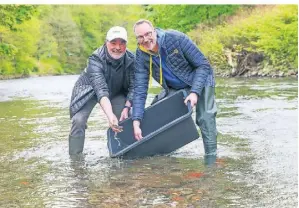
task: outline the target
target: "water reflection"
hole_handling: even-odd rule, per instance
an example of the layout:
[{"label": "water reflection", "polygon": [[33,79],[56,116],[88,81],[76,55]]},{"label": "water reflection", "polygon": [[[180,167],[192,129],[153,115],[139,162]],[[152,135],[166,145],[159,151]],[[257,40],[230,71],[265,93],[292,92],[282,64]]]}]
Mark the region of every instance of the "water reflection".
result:
[{"label": "water reflection", "polygon": [[[14,101],[10,101],[0,102],[0,117],[1,115],[0,124],[1,139],[0,152],[3,153],[9,153],[16,150],[20,150],[38,144],[42,141],[44,136],[47,136],[47,132],[51,131],[51,128],[55,128],[57,126],[53,124],[53,119],[58,114],[58,109],[54,107],[50,107],[40,101],[35,100],[15,99]],[[48,127],[46,128],[39,128],[43,125]]]}]

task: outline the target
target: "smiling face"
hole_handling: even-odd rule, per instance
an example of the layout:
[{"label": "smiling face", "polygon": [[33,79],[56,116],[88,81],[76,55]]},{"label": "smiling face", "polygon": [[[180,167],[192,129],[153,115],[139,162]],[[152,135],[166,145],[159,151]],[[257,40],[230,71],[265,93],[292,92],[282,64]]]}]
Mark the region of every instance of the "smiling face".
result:
[{"label": "smiling face", "polygon": [[137,40],[139,44],[145,48],[146,50],[155,51],[156,51],[157,47],[157,35],[155,30],[152,26],[145,22],[135,26],[135,35]]},{"label": "smiling face", "polygon": [[106,44],[108,51],[109,55],[113,58],[115,59],[119,59],[125,54],[126,50],[126,41],[122,39],[118,38],[114,39],[110,41],[107,41]]}]

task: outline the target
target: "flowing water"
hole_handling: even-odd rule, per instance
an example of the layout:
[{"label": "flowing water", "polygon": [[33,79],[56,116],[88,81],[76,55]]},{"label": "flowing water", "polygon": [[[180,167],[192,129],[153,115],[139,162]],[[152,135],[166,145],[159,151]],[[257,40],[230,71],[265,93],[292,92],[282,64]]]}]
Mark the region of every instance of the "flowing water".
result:
[{"label": "flowing water", "polygon": [[[17,207],[68,207],[110,207],[212,207],[297,207],[298,199],[298,85],[297,79],[217,79],[216,97],[219,111],[217,116],[218,142],[218,157],[214,165],[205,165],[201,138],[168,155],[132,160],[111,159],[107,148],[106,133],[108,126],[104,113],[98,106],[94,109],[89,120],[83,158],[71,159],[68,154],[68,138],[70,124],[68,107],[73,86],[78,75],[42,77],[0,81],[0,208]],[[158,89],[152,89],[147,101],[147,106]]]}]

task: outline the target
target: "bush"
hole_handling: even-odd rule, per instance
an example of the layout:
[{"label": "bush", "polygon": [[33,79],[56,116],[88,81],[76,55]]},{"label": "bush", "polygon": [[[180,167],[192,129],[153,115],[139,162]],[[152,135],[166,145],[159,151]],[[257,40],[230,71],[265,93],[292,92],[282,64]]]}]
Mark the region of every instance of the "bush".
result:
[{"label": "bush", "polygon": [[[227,66],[225,52],[227,50],[238,52],[242,50],[261,52],[264,54],[267,61],[274,69],[279,70],[298,69],[298,9],[297,5],[279,5],[275,6],[257,6],[254,10],[249,12],[249,14],[244,11],[238,13],[235,17],[231,18],[221,25],[212,28],[199,25],[198,29],[190,33],[197,42],[202,50],[208,57],[212,64],[220,68]],[[195,34],[201,34],[199,36]]]}]

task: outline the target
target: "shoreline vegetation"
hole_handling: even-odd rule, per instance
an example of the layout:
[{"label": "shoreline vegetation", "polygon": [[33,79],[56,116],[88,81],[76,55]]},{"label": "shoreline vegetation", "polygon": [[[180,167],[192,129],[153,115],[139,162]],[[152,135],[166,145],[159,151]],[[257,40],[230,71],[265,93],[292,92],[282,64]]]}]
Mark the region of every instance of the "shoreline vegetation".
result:
[{"label": "shoreline vegetation", "polygon": [[225,17],[220,24],[205,24],[197,25],[197,28],[189,33],[192,38],[202,50],[203,52],[215,66],[217,74],[222,77],[283,77],[298,76],[298,17],[297,6],[287,5],[283,5],[269,6],[262,5],[254,7],[239,9],[234,15]]},{"label": "shoreline vegetation", "polygon": [[111,26],[117,25],[124,26],[128,31],[129,36],[128,49],[135,52],[136,44],[132,28],[136,20],[143,18],[149,19],[158,27],[165,29],[175,29],[185,33],[193,40],[210,62],[215,71],[216,77],[298,77],[298,5],[292,5],[100,5],[96,6],[76,5],[0,5],[0,80],[55,75],[65,75],[78,74],[84,69],[88,56],[97,48],[104,43],[106,32]]},{"label": "shoreline vegetation", "polygon": [[[216,72],[215,75],[215,77],[225,77],[230,78],[234,77],[243,78],[281,78],[285,77],[289,78],[293,77],[294,78],[298,78],[298,73],[294,70],[292,70],[288,72],[288,74],[281,73],[279,74],[275,72],[270,72],[267,74],[252,74],[254,75],[248,74],[236,76],[231,76],[227,74],[220,74]],[[0,80],[7,80],[18,79],[31,78],[38,77],[55,76],[74,75],[78,75],[81,73],[76,74],[65,73],[61,74],[38,74],[20,75],[11,75],[7,76],[0,75]]]}]

